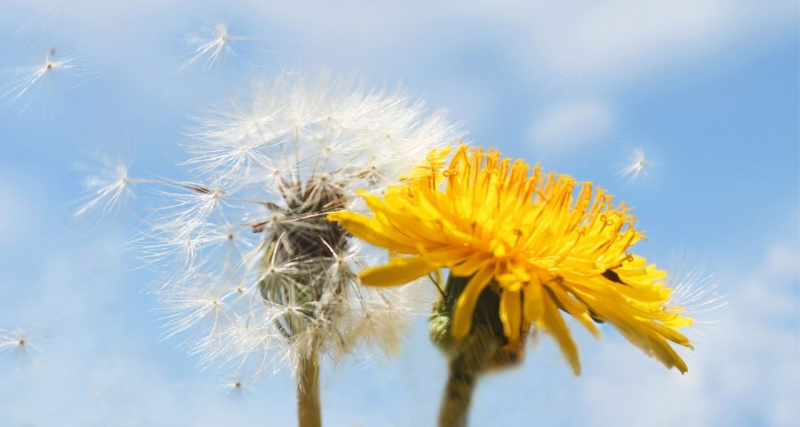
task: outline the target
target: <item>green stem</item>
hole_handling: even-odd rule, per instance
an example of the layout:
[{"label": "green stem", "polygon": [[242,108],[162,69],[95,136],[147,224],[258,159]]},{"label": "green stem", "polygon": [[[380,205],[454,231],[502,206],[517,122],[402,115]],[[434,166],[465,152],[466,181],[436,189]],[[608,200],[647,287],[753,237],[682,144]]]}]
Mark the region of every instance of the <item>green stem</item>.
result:
[{"label": "green stem", "polygon": [[319,375],[319,367],[316,355],[315,353],[305,357],[301,358],[297,378],[298,427],[321,427],[321,413],[320,398]]},{"label": "green stem", "polygon": [[490,357],[498,347],[490,328],[478,328],[459,343],[459,347],[449,362],[449,376],[445,389],[439,416],[439,427],[467,427],[468,414],[472,398],[478,378],[486,370]]}]

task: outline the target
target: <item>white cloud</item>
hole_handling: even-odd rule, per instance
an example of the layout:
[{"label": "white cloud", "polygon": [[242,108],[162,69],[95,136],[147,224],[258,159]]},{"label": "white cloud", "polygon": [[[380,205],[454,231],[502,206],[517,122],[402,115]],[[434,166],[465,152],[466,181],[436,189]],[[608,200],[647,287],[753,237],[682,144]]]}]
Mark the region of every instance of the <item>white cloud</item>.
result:
[{"label": "white cloud", "polygon": [[603,137],[613,127],[613,115],[606,103],[596,100],[580,100],[559,105],[545,112],[536,119],[530,131],[531,144],[537,149],[544,151],[560,151],[572,149]]},{"label": "white cloud", "polygon": [[[657,70],[664,66],[672,70],[681,66],[689,66],[708,55],[786,29],[796,21],[797,2],[778,0],[756,3],[743,0],[680,0],[669,2],[642,2],[634,0],[542,2],[522,2],[509,0],[467,6],[463,14],[496,21],[509,37],[519,60],[540,78],[542,68],[553,77],[589,82],[593,84],[624,81],[646,70]],[[462,2],[453,2],[452,6],[462,8]]]},{"label": "white cloud", "polygon": [[583,73],[603,73],[628,74],[629,70],[670,59],[672,55],[685,53],[712,42],[730,21],[731,7],[723,2],[710,1],[642,2],[627,0],[585,4],[578,7],[562,6],[541,11],[537,16],[537,25],[530,25],[529,39],[535,47],[535,52],[542,56],[549,66],[561,72],[578,73],[585,78],[593,78]]}]

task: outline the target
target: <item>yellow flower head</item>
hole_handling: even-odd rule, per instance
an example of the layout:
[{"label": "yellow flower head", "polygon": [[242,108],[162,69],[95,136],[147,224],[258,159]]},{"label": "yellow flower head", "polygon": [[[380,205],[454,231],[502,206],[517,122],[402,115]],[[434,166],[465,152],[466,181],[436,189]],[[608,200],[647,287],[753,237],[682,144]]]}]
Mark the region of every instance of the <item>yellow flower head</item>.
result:
[{"label": "yellow flower head", "polygon": [[571,315],[597,337],[599,333],[593,321],[611,323],[632,343],[667,366],[686,372],[688,367],[667,341],[691,348],[689,340],[675,329],[692,324],[691,319],[681,316],[680,309],[667,305],[671,290],[664,285],[665,272],[627,250],[644,236],[634,228],[635,219],[625,204],[612,205],[612,197],[590,183],[578,183],[569,175],[543,174],[538,165],[531,169],[524,161],[501,158],[499,152],[460,145],[446,168],[449,149],[431,151],[425,165],[419,166],[400,184],[389,188],[383,198],[361,192],[374,216],[370,218],[353,212],[335,212],[327,217],[339,223],[353,235],[374,245],[388,249],[395,254],[390,263],[363,271],[361,278],[365,285],[390,286],[403,284],[442,268],[448,268],[454,277],[471,277],[455,305],[451,331],[454,339],[464,338],[470,331],[476,304],[482,292],[488,287],[499,294],[499,311],[505,336],[510,344],[518,344],[531,326],[543,329],[554,337],[577,375],[580,371],[577,349],[559,309]]}]

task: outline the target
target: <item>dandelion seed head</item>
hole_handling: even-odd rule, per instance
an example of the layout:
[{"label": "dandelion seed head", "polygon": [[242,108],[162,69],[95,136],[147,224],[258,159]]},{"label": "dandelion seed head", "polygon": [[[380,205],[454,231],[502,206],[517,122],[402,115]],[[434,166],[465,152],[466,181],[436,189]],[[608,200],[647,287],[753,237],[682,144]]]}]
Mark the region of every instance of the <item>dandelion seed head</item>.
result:
[{"label": "dandelion seed head", "polygon": [[255,84],[250,99],[231,101],[210,111],[207,117],[195,119],[200,123],[185,146],[191,157],[183,163],[192,172],[197,183],[170,183],[170,189],[159,194],[166,202],[156,212],[145,238],[145,251],[158,269],[167,271],[157,288],[161,304],[167,312],[167,336],[181,334],[190,353],[200,354],[204,364],[215,361],[267,372],[287,362],[295,370],[297,361],[311,354],[322,354],[334,362],[357,349],[370,353],[377,348],[389,354],[399,348],[407,319],[414,313],[407,290],[365,290],[358,287],[358,272],[364,268],[364,250],[341,226],[326,219],[328,213],[349,209],[363,209],[363,203],[355,195],[355,190],[366,188],[379,193],[426,156],[429,150],[457,140],[460,136],[441,113],[428,113],[423,102],[411,99],[400,90],[368,90],[364,85],[326,76],[309,80],[298,74],[284,73],[272,82]]}]

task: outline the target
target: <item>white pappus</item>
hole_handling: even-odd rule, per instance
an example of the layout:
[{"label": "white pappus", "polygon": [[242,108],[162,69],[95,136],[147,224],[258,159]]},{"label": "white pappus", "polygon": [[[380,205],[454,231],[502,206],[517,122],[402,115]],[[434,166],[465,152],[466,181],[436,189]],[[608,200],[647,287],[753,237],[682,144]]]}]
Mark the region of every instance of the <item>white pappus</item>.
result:
[{"label": "white pappus", "polygon": [[168,312],[167,335],[181,334],[190,353],[198,353],[203,361],[220,360],[236,365],[237,370],[253,365],[257,373],[281,367],[286,359],[295,370],[299,359],[324,355],[334,362],[357,347],[376,347],[388,352],[397,348],[413,310],[406,290],[380,290],[358,286],[357,274],[365,265],[365,250],[338,225],[325,220],[328,213],[343,209],[360,210],[356,189],[379,192],[424,158],[430,149],[454,142],[461,136],[441,113],[428,114],[423,102],[410,99],[400,90],[367,90],[363,84],[324,76],[309,81],[297,73],[283,73],[271,83],[257,84],[246,101],[235,100],[212,110],[208,117],[196,119],[200,124],[185,147],[191,156],[183,165],[195,174],[192,183],[159,181],[170,189],[159,194],[166,201],[153,214],[141,243],[148,263],[162,273],[157,290],[160,306]]}]

